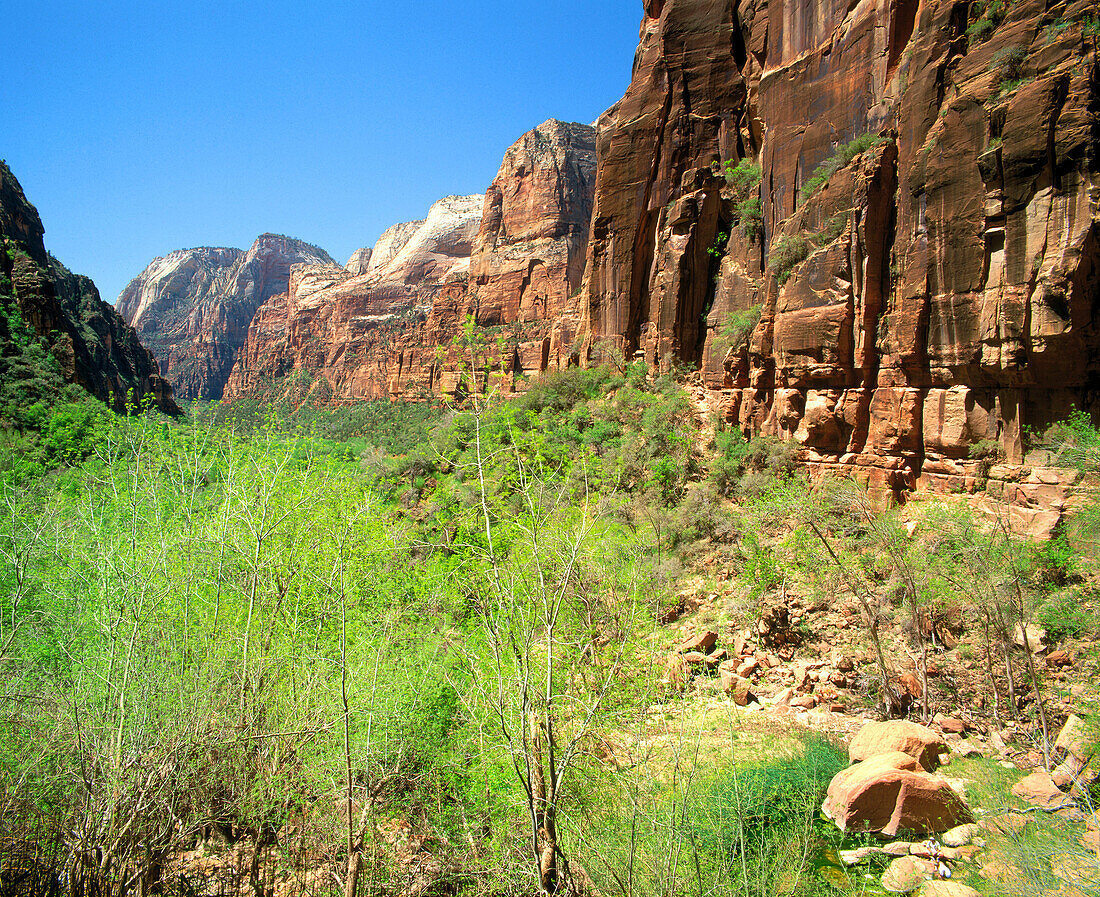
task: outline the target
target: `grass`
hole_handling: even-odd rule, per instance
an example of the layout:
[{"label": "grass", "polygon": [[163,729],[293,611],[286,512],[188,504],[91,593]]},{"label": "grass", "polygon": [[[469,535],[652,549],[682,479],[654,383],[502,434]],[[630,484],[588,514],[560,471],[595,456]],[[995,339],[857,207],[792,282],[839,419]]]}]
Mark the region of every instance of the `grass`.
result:
[{"label": "grass", "polygon": [[[1081,844],[1079,837],[1083,827],[1071,824],[1054,814],[1028,813],[1015,816],[1019,827],[1003,826],[982,835],[987,841],[982,863],[1000,872],[993,882],[973,875],[967,883],[985,893],[1006,897],[1024,897],[1053,892],[1066,885],[1072,885],[1089,897],[1100,895],[1100,866],[1095,855]],[[1008,770],[989,759],[970,759],[952,765],[951,774],[965,778],[971,785],[971,804],[992,811],[1013,807],[1024,809],[1022,802],[1011,794],[1011,786],[1024,775],[1020,770]]]}]

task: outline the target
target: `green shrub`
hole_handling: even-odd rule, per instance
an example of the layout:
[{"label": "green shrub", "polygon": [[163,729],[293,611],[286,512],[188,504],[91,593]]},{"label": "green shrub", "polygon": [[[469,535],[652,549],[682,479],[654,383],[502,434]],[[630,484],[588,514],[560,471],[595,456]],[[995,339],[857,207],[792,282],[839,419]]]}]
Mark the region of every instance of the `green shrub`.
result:
[{"label": "green shrub", "polygon": [[759,196],[748,196],[737,204],[735,213],[743,234],[749,239],[755,241],[763,230],[763,217],[761,200]]},{"label": "green shrub", "polygon": [[1005,18],[1012,5],[1012,0],[975,0],[970,6],[969,10],[970,20],[966,33],[971,40],[978,42],[984,41],[992,34]]},{"label": "green shrub", "polygon": [[815,824],[821,800],[833,776],[848,765],[846,754],[823,736],[811,735],[804,739],[801,752],[793,756],[727,768],[703,789],[699,799],[689,806],[686,816],[690,841],[723,869],[729,886],[751,894],[772,894],[783,883],[783,893],[829,890],[813,883],[815,859],[825,843]]},{"label": "green shrub", "polygon": [[847,166],[855,157],[872,148],[887,142],[885,137],[871,133],[865,133],[837,147],[829,157],[817,167],[801,189],[801,196],[804,203],[837,172]]},{"label": "green shrub", "polygon": [[1081,595],[1074,591],[1059,591],[1042,603],[1036,610],[1035,619],[1047,631],[1049,636],[1055,639],[1071,637],[1095,636],[1100,630],[1100,617],[1091,596]]},{"label": "green shrub", "polygon": [[781,237],[772,244],[768,257],[769,268],[776,277],[780,285],[785,283],[795,267],[809,256],[812,248],[811,242],[805,237],[799,234]]},{"label": "green shrub", "polygon": [[718,334],[718,345],[726,351],[739,349],[748,341],[759,322],[762,314],[762,305],[757,304],[746,309],[733,312],[720,328]]},{"label": "green shrub", "polygon": [[708,474],[714,488],[719,494],[732,495],[743,472],[749,448],[749,444],[739,430],[719,430],[715,435],[716,451],[708,466]]}]

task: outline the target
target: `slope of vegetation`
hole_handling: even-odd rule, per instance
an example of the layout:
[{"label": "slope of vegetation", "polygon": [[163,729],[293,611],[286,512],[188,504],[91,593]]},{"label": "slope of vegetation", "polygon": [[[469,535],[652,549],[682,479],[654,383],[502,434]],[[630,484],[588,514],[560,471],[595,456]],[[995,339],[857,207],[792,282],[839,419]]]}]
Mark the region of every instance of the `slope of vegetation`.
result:
[{"label": "slope of vegetation", "polygon": [[[700,610],[696,622],[728,633],[753,624],[791,594],[824,611],[863,606],[870,614],[843,637],[866,648],[854,681],[866,705],[921,717],[956,706],[946,678],[929,679],[928,657],[947,658],[939,632],[969,630],[971,650],[985,651],[993,713],[1035,739],[1055,702],[1049,681],[1023,678],[1008,648],[1015,623],[1040,617],[1088,639],[1097,634],[1086,533],[1040,549],[977,522],[963,506],[929,507],[914,538],[898,512],[882,514],[848,483],[813,489],[799,476],[790,447],[721,430],[710,453],[699,453],[690,402],[680,384],[631,367],[550,374],[514,400],[455,409],[377,404],[338,409],[201,409],[184,425],[146,414],[60,428],[47,473],[7,473],[0,515],[0,843],[53,851],[71,881],[108,883],[112,893],[372,894],[409,893],[497,894],[864,893],[862,878],[820,862],[840,838],[816,813],[825,784],[845,760],[832,744],[752,722],[730,701],[681,695],[660,664],[675,636],[661,625],[689,587],[723,596]],[[927,700],[900,707],[894,684],[906,652],[929,687]],[[1059,438],[1087,466],[1096,432],[1076,419]],[[825,635],[806,627],[795,632],[809,647]]]}]

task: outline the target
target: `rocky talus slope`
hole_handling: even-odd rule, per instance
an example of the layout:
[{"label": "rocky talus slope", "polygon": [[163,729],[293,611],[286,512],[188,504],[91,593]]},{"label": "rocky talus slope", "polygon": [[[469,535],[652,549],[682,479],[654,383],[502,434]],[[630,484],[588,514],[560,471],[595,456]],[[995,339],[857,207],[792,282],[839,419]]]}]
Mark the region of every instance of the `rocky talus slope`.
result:
[{"label": "rocky talus slope", "polygon": [[[156,362],[130,326],[102,299],[90,278],[72,273],[46,251],[43,241],[44,228],[36,208],[28,202],[17,179],[5,163],[0,162],[0,236],[4,242],[0,279],[10,281],[10,290],[0,290],[0,309],[4,314],[4,341],[10,337],[11,315],[16,309],[7,308],[9,300],[17,307],[18,317],[43,339],[65,382],[75,383],[117,410],[124,411],[128,400],[139,404],[148,399],[166,413],[178,413],[169,384],[159,375]],[[28,402],[40,397],[28,393]]]},{"label": "rocky talus slope", "polygon": [[[576,295],[581,282],[595,176],[595,132],[593,127],[550,120],[522,136],[506,153],[498,174],[484,196],[450,197],[435,204],[425,220],[391,227],[371,250],[358,250],[345,267],[296,266],[287,296],[277,296],[258,311],[226,393],[231,397],[252,392],[295,371],[307,373],[324,397],[363,398],[451,394],[471,388],[468,371],[474,371],[482,389],[491,376],[506,392],[514,388],[520,375],[532,375],[567,361],[579,346]],[[474,347],[460,345],[464,318],[475,320]]]},{"label": "rocky talus slope", "polygon": [[279,235],[265,234],[258,237],[249,250],[204,247],[176,251],[155,260],[123,290],[116,303],[117,310],[132,325],[157,358],[163,375],[172,383],[178,397],[185,399],[220,399],[228,377],[257,308],[273,296],[286,291],[292,264],[335,264],[326,252],[302,241]]},{"label": "rocky talus slope", "polygon": [[[898,492],[917,486],[972,489],[988,471],[968,452],[974,443],[995,442],[1009,463],[1022,461],[1024,427],[1042,427],[1076,407],[1093,408],[1100,354],[1094,316],[1100,296],[1100,187],[1097,19],[1092,3],[1019,0],[1010,4],[936,2],[824,3],[790,0],[738,4],[716,0],[647,2],[631,87],[599,123],[599,172],[582,305],[589,352],[609,343],[666,370],[676,360],[699,366],[713,405],[733,425],[795,441],[811,465],[850,472],[878,488]],[[1022,505],[1059,502],[1061,486],[1006,465],[993,471]]]}]

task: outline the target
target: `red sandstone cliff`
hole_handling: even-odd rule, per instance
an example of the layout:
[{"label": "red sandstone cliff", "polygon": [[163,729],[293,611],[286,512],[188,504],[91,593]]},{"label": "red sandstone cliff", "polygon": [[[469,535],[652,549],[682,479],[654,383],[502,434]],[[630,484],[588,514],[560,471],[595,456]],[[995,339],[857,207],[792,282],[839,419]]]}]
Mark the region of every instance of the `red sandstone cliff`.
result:
[{"label": "red sandstone cliff", "polygon": [[303,263],[334,264],[329,255],[319,248],[285,236],[265,234],[258,237],[249,250],[206,247],[176,251],[155,260],[125,288],[115,304],[120,314],[133,326],[157,359],[162,372],[182,399],[219,399],[256,309],[273,296],[287,289],[291,265]]},{"label": "red sandstone cliff", "polygon": [[[1017,0],[1000,22],[979,2],[864,2],[669,0],[647,3],[632,83],[625,97],[601,119],[596,200],[582,302],[590,358],[609,344],[667,369],[674,358],[700,366],[727,419],[747,430],[769,432],[799,443],[811,464],[841,467],[896,491],[916,484],[973,485],[977,464],[966,457],[972,442],[998,439],[1011,461],[1020,459],[1022,427],[1044,425],[1076,406],[1093,408],[1100,352],[1093,308],[1100,302],[1100,182],[1097,43],[1094,7],[1086,0],[1049,6],[1041,0]],[[759,161],[761,179],[749,192],[721,175],[740,159]],[[729,349],[731,324],[755,307],[761,316],[747,343]],[[742,221],[745,199],[760,199],[759,220]]]},{"label": "red sandstone cliff", "polygon": [[[522,136],[506,153],[499,172],[483,197],[450,197],[435,204],[425,221],[391,227],[371,251],[359,250],[345,267],[295,266],[287,295],[275,298],[259,309],[226,390],[229,397],[256,391],[297,370],[317,380],[317,388],[339,399],[452,394],[461,389],[465,367],[475,366],[482,381],[496,373],[509,390],[519,374],[534,374],[567,360],[577,340],[576,294],[581,282],[595,176],[594,128],[550,120]],[[472,362],[457,340],[465,317],[475,317],[478,347]]]}]

